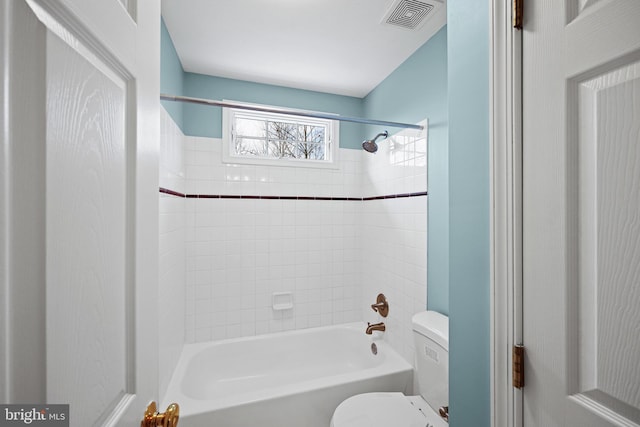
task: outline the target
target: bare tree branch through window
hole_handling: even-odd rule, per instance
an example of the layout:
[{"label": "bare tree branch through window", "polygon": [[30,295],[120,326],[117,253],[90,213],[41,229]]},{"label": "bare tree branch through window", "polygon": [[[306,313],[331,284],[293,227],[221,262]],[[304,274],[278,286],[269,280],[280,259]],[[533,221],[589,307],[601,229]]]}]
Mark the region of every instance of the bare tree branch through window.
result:
[{"label": "bare tree branch through window", "polygon": [[331,128],[328,121],[304,121],[292,116],[241,112],[233,114],[232,125],[232,155],[242,157],[276,159],[294,159],[324,161],[328,160],[328,145],[330,141]]}]

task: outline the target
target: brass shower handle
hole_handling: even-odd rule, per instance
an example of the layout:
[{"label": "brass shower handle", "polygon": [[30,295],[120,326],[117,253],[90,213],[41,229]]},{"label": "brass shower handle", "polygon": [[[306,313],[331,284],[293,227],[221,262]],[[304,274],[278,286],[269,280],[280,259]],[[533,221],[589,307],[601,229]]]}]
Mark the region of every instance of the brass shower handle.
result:
[{"label": "brass shower handle", "polygon": [[379,313],[382,317],[387,317],[389,309],[389,307],[388,303],[384,294],[381,293],[377,295],[376,303],[371,305],[371,308],[375,311]]},{"label": "brass shower handle", "polygon": [[177,427],[179,420],[179,406],[176,402],[169,405],[164,413],[157,413],[157,406],[155,401],[150,403],[145,412],[144,417],[141,423],[141,427]]}]

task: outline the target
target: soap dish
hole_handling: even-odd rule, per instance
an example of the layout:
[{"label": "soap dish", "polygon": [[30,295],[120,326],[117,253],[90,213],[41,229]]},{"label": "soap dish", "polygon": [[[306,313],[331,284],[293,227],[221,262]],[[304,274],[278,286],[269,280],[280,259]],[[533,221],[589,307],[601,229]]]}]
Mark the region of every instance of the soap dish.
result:
[{"label": "soap dish", "polygon": [[272,304],[273,310],[278,311],[287,310],[293,308],[293,296],[292,292],[277,292],[272,294]]}]

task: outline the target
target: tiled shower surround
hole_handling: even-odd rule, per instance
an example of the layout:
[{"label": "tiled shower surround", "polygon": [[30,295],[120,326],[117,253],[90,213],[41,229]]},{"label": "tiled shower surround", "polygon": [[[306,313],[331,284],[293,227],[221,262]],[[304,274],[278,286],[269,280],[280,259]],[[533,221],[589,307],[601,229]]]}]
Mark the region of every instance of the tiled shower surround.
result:
[{"label": "tiled shower surround", "polygon": [[[180,355],[185,338],[185,309],[186,273],[186,256],[185,199],[160,193],[159,204],[159,288],[158,294],[160,350],[159,354],[160,394],[164,395],[172,374]],[[161,188],[172,188],[175,192],[184,193],[185,189],[184,162],[183,157],[184,135],[165,111],[161,107],[161,143],[159,172],[160,170],[159,182]]]},{"label": "tiled shower surround", "polygon": [[[391,307],[385,337],[408,361],[412,361],[411,315],[426,308],[426,226],[427,222],[426,169],[426,138],[415,132],[406,130],[381,142],[376,156],[359,150],[339,149],[339,169],[328,169],[224,164],[221,160],[221,143],[220,139],[182,136],[182,152],[177,152],[163,142],[161,164],[176,164],[176,158],[182,158],[184,186],[174,171],[161,180],[161,198],[180,200],[184,205],[185,273],[175,286],[184,287],[185,342],[216,340],[356,321],[381,321],[370,307],[379,291],[385,293]],[[273,293],[291,293],[293,308],[273,310]],[[172,119],[163,111],[163,128],[172,126],[164,124]],[[162,186],[173,181],[174,188]]]}]

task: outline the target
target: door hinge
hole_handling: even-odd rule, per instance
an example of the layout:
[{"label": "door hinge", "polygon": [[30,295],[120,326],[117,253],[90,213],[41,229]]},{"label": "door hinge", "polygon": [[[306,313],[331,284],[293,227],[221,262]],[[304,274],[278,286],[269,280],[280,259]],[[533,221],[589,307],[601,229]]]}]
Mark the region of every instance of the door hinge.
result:
[{"label": "door hinge", "polygon": [[513,13],[512,17],[513,21],[513,27],[517,29],[522,29],[523,23],[523,1],[525,0],[512,0],[513,2]]},{"label": "door hinge", "polygon": [[512,367],[513,387],[520,389],[524,387],[525,382],[524,371],[524,355],[525,349],[523,345],[514,345],[512,355]]}]

